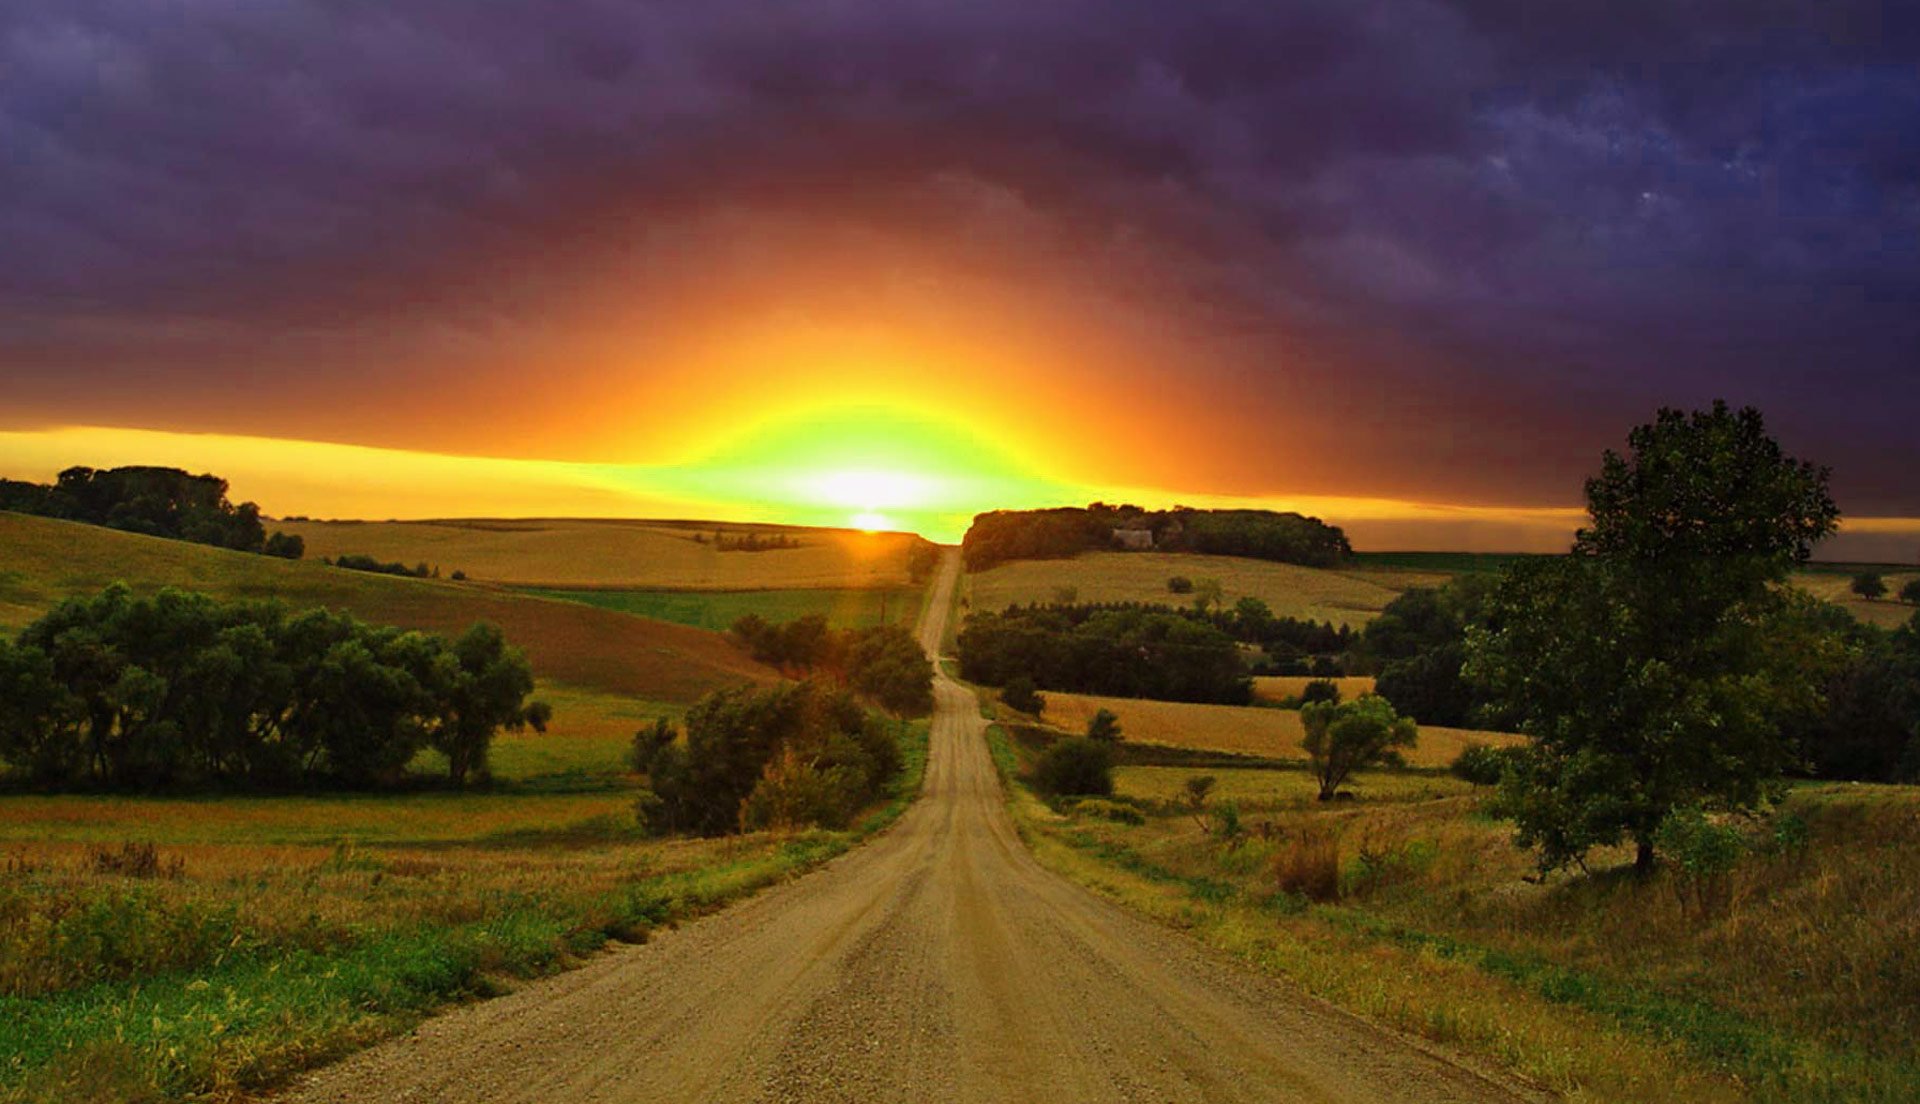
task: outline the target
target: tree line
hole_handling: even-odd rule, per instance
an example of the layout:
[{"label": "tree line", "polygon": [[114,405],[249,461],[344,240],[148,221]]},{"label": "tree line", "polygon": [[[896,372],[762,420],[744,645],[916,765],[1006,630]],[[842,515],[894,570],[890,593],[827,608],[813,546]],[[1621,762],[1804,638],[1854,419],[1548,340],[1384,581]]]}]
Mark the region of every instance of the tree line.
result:
[{"label": "tree line", "polygon": [[785,623],[771,623],[753,613],[737,619],[731,628],[733,639],[760,661],[794,674],[819,675],[848,687],[891,712],[904,716],[924,716],[932,710],[932,664],[914,636],[896,624],[834,631],[823,615],[810,614]]},{"label": "tree line", "polygon": [[1040,689],[1181,701],[1244,704],[1251,700],[1251,682],[1234,637],[1199,616],[1162,607],[1140,606],[1051,606],[1012,607],[1000,613],[978,612],[969,617],[956,640],[962,675],[971,681],[998,687],[1023,676]]},{"label": "tree line", "polygon": [[268,536],[257,503],[230,503],[227,481],[209,474],[193,475],[177,468],[133,466],[102,470],[78,465],[61,472],[52,485],[0,478],[0,510],[71,520],[130,532],[297,560],[304,554],[304,539],[277,531]]},{"label": "tree line", "polygon": [[27,783],[45,789],[84,787],[137,791],[216,784],[262,789],[327,784],[365,788],[396,782],[423,748],[442,752],[455,785],[486,777],[490,743],[501,729],[544,728],[551,712],[544,703],[529,700],[534,678],[524,657],[492,624],[478,623],[457,639],[364,623],[346,614],[323,609],[291,610],[277,601],[228,601],[172,588],[141,598],[121,583],[94,595],[68,599],[0,646],[0,757]]},{"label": "tree line", "polygon": [[1115,533],[1127,531],[1150,533],[1153,550],[1235,556],[1315,566],[1335,566],[1352,555],[1348,539],[1340,528],[1298,513],[1257,510],[1199,510],[1182,507],[1159,511],[1096,502],[1088,506],[1021,511],[993,511],[977,515],[963,538],[962,553],[968,570],[977,571],[1014,560],[1069,557],[1085,551],[1132,547],[1120,542]]},{"label": "tree line", "polygon": [[643,827],[657,834],[686,833],[710,836],[767,828],[844,827],[861,811],[885,795],[904,767],[896,726],[869,713],[851,691],[813,679],[764,689],[738,688],[709,694],[689,710],[681,728],[663,721],[636,734],[631,755],[633,767],[648,777],[648,787],[635,806]]}]

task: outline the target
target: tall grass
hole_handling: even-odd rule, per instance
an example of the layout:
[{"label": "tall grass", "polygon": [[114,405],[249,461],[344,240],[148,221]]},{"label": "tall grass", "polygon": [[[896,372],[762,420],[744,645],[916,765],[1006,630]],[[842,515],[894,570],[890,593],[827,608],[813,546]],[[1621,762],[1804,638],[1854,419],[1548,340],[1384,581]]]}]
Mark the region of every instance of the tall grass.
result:
[{"label": "tall grass", "polygon": [[1803,786],[1786,806],[1806,827],[1804,846],[1756,846],[1714,893],[1703,896],[1665,870],[1647,883],[1607,869],[1626,855],[1596,855],[1597,874],[1528,883],[1528,859],[1510,844],[1507,827],[1479,815],[1476,798],[1446,780],[1409,777],[1352,806],[1329,808],[1301,799],[1288,772],[1221,770],[1218,792],[1235,800],[1251,837],[1227,848],[1179,810],[1180,772],[1165,768],[1122,768],[1119,794],[1152,814],[1144,826],[1052,817],[1029,800],[1013,802],[1024,835],[1048,865],[1364,1014],[1491,1058],[1557,1091],[1588,1100],[1920,1100],[1920,918],[1920,793],[1888,787]]},{"label": "tall grass", "polygon": [[[0,1101],[90,1102],[222,1098],[269,1088],[296,1072],[407,1027],[445,1002],[491,995],[510,979],[549,973],[613,941],[642,941],[653,928],[695,916],[825,861],[892,823],[918,792],[926,755],[926,725],[916,723],[901,734],[908,769],[889,798],[851,830],[708,840],[643,840],[624,809],[573,819],[554,816],[553,797],[494,795],[502,815],[469,817],[460,837],[405,842],[315,844],[323,824],[295,823],[294,810],[325,823],[338,811],[327,799],[295,799],[251,843],[215,818],[197,841],[191,831],[196,809],[219,812],[222,802],[174,803],[155,825],[171,843],[152,850],[152,862],[99,864],[95,856],[122,852],[74,840],[20,841],[33,827],[21,810],[6,809],[17,841],[7,845],[8,877],[0,885]],[[540,807],[544,821],[507,815],[519,801]],[[58,820],[39,826],[45,838],[77,831]],[[126,803],[118,799],[73,799],[88,801],[107,813]],[[582,806],[607,800],[590,795],[570,800]]]}]

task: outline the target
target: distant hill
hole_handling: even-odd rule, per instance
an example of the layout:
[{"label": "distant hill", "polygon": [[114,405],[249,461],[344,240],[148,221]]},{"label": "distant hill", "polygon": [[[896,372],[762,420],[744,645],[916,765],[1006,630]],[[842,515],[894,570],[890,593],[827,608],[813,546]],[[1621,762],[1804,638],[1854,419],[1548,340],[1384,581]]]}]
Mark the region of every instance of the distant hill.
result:
[{"label": "distant hill", "polygon": [[603,519],[470,519],[386,522],[283,520],[276,523],[288,533],[303,538],[309,558],[359,554],[410,565],[422,562],[440,567],[443,575],[461,569],[469,578],[518,586],[728,590],[891,587],[908,586],[913,549],[933,546],[912,534],[716,523]]},{"label": "distant hill", "polygon": [[315,561],[287,561],[57,520],[0,512],[0,628],[14,632],[68,595],[94,592],[118,579],[145,593],[171,585],[233,598],[278,598],[294,606],[323,606],[347,610],[368,621],[446,633],[460,632],[479,619],[497,623],[512,643],[524,649],[540,678],[665,702],[689,702],[715,688],[776,678],[776,672],[752,661],[721,634],[572,603],[515,595],[476,585],[369,574],[330,567]]}]

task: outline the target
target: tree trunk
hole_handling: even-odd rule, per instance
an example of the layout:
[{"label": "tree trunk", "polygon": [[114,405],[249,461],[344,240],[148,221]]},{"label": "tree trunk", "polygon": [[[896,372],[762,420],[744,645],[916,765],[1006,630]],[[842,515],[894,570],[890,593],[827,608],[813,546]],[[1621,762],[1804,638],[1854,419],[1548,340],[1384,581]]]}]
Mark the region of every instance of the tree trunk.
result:
[{"label": "tree trunk", "polygon": [[1638,839],[1634,867],[1635,873],[1642,878],[1649,876],[1653,872],[1655,865],[1655,855],[1653,843],[1650,839]]}]

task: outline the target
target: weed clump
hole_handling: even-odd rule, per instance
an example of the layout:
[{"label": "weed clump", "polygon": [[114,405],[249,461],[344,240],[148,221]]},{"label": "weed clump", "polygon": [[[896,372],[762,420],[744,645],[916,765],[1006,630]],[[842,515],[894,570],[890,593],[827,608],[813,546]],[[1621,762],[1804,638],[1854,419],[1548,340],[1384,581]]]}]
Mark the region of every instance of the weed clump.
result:
[{"label": "weed clump", "polygon": [[1274,881],[1280,891],[1318,902],[1331,902],[1340,899],[1341,884],[1338,842],[1332,835],[1322,830],[1311,828],[1302,828],[1290,836],[1287,841],[1274,855],[1271,868]]}]

